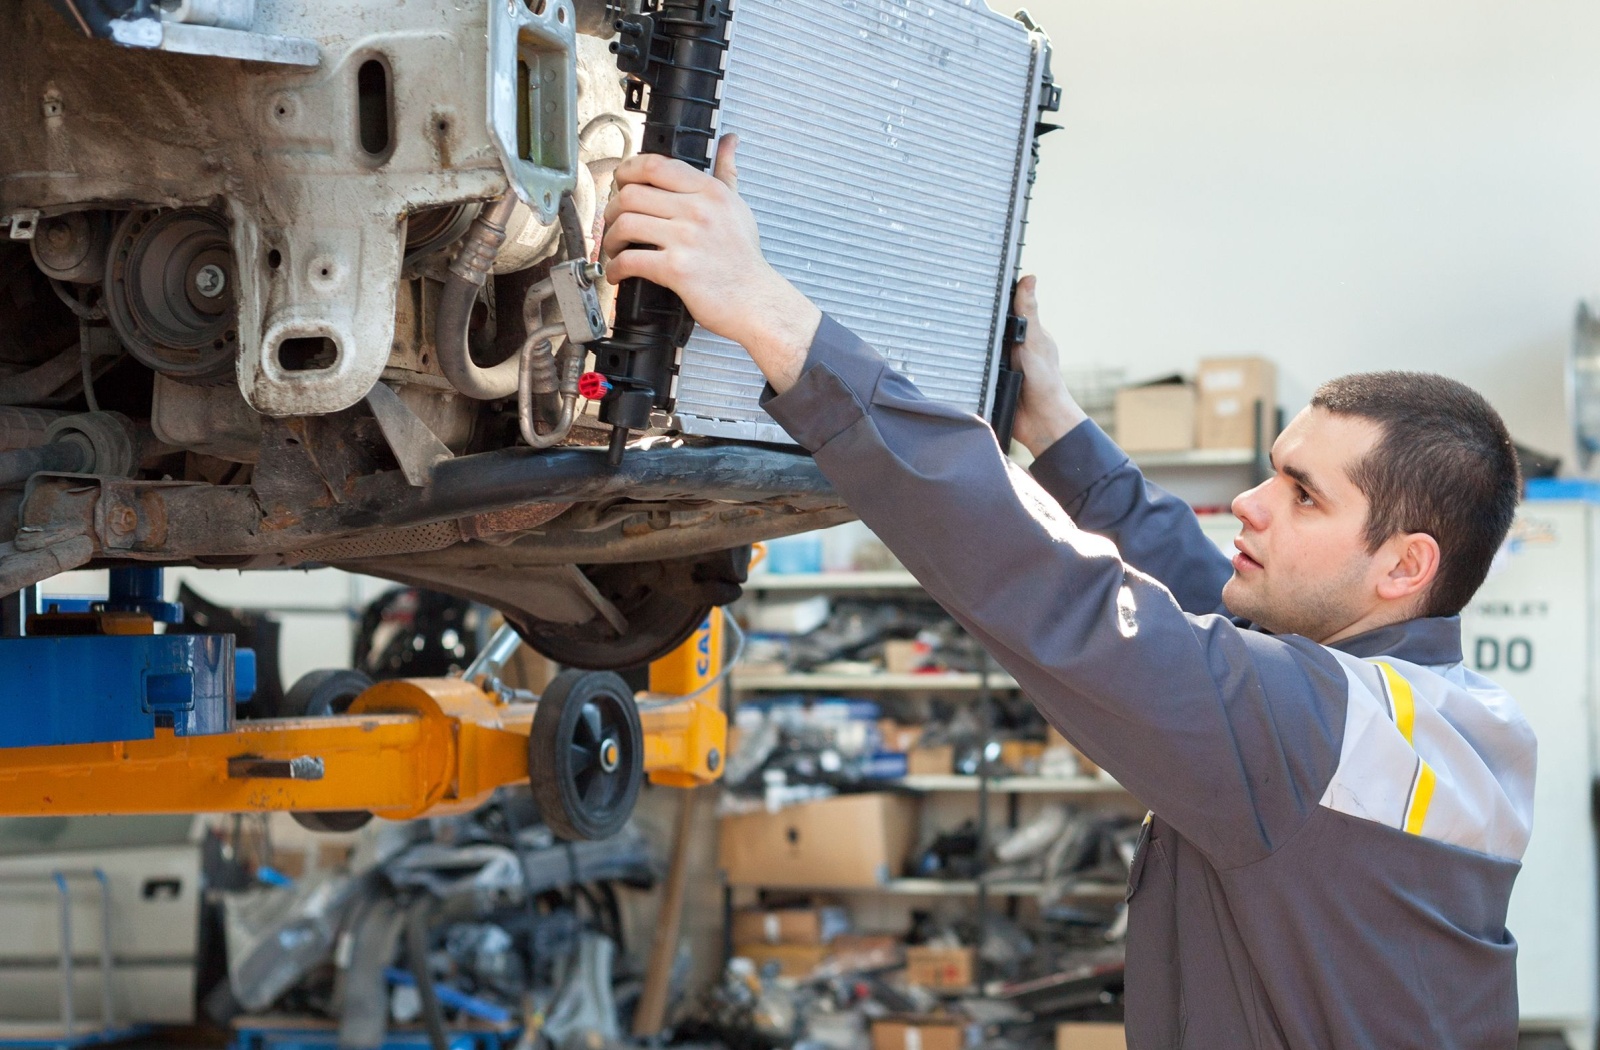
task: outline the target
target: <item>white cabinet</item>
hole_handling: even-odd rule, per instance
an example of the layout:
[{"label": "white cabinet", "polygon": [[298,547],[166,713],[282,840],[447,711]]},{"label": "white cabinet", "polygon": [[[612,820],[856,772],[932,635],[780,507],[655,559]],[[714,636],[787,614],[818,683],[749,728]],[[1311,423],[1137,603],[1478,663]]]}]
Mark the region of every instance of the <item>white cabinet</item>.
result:
[{"label": "white cabinet", "polygon": [[1594,504],[1550,501],[1523,504],[1510,539],[1484,585],[1462,617],[1465,662],[1508,690],[1528,718],[1539,740],[1533,834],[1513,893],[1507,925],[1519,943],[1519,997],[1524,1029],[1562,1030],[1575,1050],[1593,1049],[1600,982],[1597,909],[1596,842],[1592,805],[1595,764],[1596,530],[1600,523]]}]

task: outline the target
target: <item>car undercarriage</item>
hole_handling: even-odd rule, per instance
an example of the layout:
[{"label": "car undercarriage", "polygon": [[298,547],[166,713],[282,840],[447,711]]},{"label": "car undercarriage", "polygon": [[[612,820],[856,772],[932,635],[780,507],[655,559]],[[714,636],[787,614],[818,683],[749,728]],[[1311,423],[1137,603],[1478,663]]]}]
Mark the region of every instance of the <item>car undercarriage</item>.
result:
[{"label": "car undercarriage", "polygon": [[[706,427],[675,410],[733,385],[684,386],[693,322],[669,292],[637,281],[611,287],[597,264],[602,217],[617,164],[642,149],[705,164],[715,127],[730,4],[673,0],[625,7],[610,0],[295,4],[273,0],[23,0],[0,13],[0,328],[0,596],[73,568],[152,563],[269,570],[329,565],[481,600],[501,610],[534,647],[568,666],[634,667],[672,649],[716,606],[737,598],[753,543],[850,519],[809,457],[741,421],[755,397]],[[969,407],[1001,414],[1005,305],[1019,247],[1036,114],[1052,102],[1046,51],[1026,29],[987,11],[1022,72],[996,90],[1021,128],[1003,129],[993,196],[1009,224],[982,256]]]}]

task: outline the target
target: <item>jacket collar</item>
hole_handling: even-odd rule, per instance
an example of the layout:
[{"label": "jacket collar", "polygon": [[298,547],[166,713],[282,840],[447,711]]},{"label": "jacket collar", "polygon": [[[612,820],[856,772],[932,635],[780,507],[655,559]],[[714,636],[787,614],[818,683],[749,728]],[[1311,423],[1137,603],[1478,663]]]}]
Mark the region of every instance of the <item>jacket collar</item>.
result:
[{"label": "jacket collar", "polygon": [[1439,666],[1463,662],[1460,616],[1420,618],[1389,625],[1333,643],[1330,647],[1362,659],[1387,656],[1423,666]]}]

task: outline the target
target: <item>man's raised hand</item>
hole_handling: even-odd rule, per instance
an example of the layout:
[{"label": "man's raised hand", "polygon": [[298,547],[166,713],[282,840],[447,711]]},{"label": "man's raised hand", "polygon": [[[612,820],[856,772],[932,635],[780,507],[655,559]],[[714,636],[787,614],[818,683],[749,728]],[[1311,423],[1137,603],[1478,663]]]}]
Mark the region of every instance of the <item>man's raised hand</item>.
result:
[{"label": "man's raised hand", "polygon": [[1059,352],[1055,342],[1039,321],[1035,277],[1030,275],[1019,280],[1014,299],[1014,314],[1027,320],[1027,333],[1024,341],[1012,348],[1012,366],[1025,375],[1012,435],[1036,457],[1087,418],[1068,390],[1060,372]]},{"label": "man's raised hand", "polygon": [[754,216],[737,193],[736,137],[729,135],[720,141],[713,173],[709,175],[677,160],[657,155],[636,155],[623,162],[614,173],[617,187],[606,209],[606,230],[602,244],[608,278],[615,283],[633,276],[645,279],[676,291],[700,326],[743,345],[777,391],[783,392],[797,379],[822,316],[819,310],[765,261]]}]

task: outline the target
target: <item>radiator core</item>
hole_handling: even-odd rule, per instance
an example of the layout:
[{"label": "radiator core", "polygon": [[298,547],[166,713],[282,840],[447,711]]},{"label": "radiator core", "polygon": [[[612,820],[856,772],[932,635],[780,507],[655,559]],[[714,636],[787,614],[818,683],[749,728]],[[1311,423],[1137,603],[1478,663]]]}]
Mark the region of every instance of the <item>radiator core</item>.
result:
[{"label": "radiator core", "polygon": [[[734,10],[720,115],[720,132],[739,134],[740,191],[757,216],[765,254],[772,264],[825,311],[872,344],[928,396],[987,416],[1024,221],[1036,116],[1047,48],[1041,36],[973,0],[740,0]],[[742,348],[698,328],[681,356],[674,424],[685,433],[789,444],[788,437],[757,403],[764,380]]]}]

